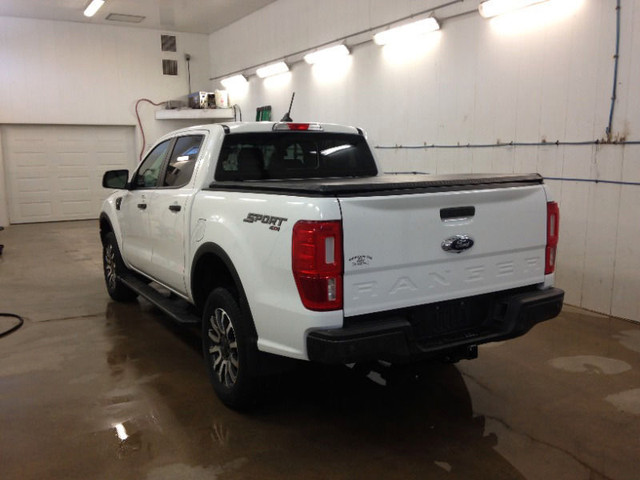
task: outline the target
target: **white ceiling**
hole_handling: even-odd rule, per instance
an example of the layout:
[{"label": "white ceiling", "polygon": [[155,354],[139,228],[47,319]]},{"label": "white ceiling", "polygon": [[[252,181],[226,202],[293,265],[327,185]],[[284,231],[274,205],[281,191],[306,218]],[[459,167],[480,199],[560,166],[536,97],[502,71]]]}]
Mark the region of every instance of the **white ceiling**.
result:
[{"label": "white ceiling", "polygon": [[[275,1],[276,0],[108,0],[93,18],[87,18],[82,13],[91,0],[0,0],[0,16],[19,17],[127,26],[182,32],[209,34]],[[106,20],[106,16],[111,13],[146,16],[142,23],[125,23]]]}]

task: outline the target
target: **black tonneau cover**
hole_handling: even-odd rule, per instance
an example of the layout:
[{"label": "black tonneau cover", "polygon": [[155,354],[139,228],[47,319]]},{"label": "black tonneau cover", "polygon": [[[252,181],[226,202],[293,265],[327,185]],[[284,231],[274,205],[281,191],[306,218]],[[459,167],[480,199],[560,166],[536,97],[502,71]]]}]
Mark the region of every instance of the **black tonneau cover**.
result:
[{"label": "black tonneau cover", "polygon": [[539,184],[543,184],[543,177],[538,174],[463,174],[441,175],[415,174],[385,174],[380,176],[355,178],[330,178],[293,180],[217,181],[210,184],[210,190],[239,191],[287,195],[324,197],[343,196],[366,196],[399,195],[410,193],[424,193],[457,190],[471,190],[505,188]]}]

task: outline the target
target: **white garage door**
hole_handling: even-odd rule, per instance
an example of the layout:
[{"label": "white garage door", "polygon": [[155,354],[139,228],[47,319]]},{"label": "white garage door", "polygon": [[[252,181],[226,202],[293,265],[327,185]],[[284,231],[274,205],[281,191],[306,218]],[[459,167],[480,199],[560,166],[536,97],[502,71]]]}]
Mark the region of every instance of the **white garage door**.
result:
[{"label": "white garage door", "polygon": [[2,143],[8,198],[10,223],[23,223],[97,218],[102,200],[111,192],[100,187],[104,170],[126,168],[131,169],[135,165],[134,142],[134,128],[123,126],[73,126],[17,125],[2,127]]}]

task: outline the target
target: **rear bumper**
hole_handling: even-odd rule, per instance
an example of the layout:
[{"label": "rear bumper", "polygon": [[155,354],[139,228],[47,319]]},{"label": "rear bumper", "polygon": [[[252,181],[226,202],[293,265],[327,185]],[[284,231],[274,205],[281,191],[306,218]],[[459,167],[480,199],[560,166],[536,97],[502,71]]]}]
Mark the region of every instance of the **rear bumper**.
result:
[{"label": "rear bumper", "polygon": [[[369,319],[365,317],[343,328],[311,331],[307,338],[307,351],[310,360],[319,362],[336,364],[378,359],[394,362],[408,362],[431,357],[448,357],[452,359],[471,358],[480,344],[518,337],[529,331],[536,324],[555,317],[561,312],[565,291],[555,288],[545,290],[534,290],[526,292],[497,296],[486,318],[473,327],[432,337],[417,338],[415,324],[410,321],[410,316],[402,312]],[[423,320],[428,322],[429,318]]]}]

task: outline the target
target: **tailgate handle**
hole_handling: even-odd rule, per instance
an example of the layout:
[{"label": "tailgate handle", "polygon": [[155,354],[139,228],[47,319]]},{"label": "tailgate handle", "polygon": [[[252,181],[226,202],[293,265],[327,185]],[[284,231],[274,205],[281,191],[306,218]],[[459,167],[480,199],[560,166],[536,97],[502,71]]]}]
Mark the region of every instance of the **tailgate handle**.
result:
[{"label": "tailgate handle", "polygon": [[445,221],[450,220],[470,218],[475,215],[475,206],[464,206],[462,207],[458,207],[444,208],[440,210],[440,216],[441,220]]}]

